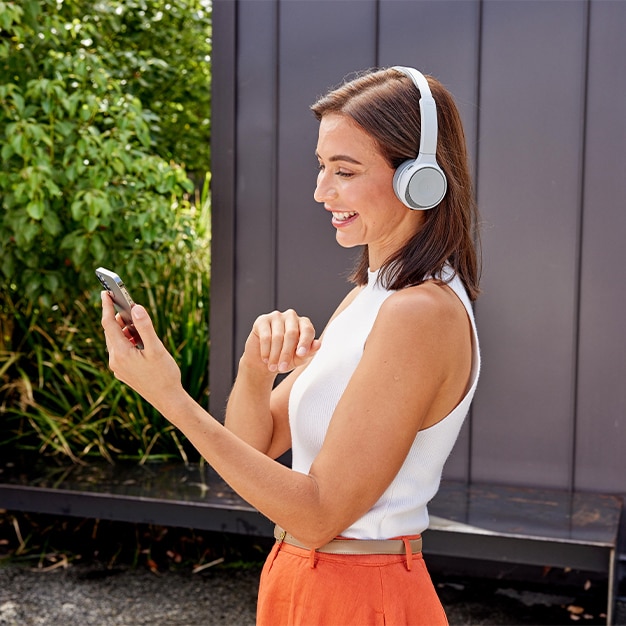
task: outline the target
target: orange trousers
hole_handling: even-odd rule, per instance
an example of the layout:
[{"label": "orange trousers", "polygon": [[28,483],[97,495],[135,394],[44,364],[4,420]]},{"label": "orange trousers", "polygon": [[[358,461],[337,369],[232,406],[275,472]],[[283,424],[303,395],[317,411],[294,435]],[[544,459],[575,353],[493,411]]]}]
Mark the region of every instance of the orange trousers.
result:
[{"label": "orange trousers", "polygon": [[268,556],[261,575],[257,611],[257,626],[446,626],[448,622],[444,610],[435,590],[421,554],[405,555],[339,555],[316,552],[277,542]]}]

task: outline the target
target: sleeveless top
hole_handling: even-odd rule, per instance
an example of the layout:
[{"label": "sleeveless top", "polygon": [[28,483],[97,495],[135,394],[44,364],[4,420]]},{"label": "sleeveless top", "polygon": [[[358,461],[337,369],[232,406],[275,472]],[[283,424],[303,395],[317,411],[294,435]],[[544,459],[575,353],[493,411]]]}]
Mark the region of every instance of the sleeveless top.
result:
[{"label": "sleeveless top", "polygon": [[[360,360],[366,341],[383,302],[395,292],[381,286],[377,279],[379,273],[369,271],[368,281],[355,298],[326,328],[321,348],[295,382],[289,398],[289,417],[292,439],[292,470],[307,474],[323,443],[332,415]],[[459,404],[441,421],[418,433],[400,470],[384,493],[369,511],[340,534],[345,537],[360,539],[383,539],[422,533],[428,526],[427,504],[438,491],[444,464],[457,438],[475,392],[480,368],[480,355],[476,327],[470,300],[459,277],[442,276],[464,305],[471,323],[473,338],[471,374],[466,394]]]}]

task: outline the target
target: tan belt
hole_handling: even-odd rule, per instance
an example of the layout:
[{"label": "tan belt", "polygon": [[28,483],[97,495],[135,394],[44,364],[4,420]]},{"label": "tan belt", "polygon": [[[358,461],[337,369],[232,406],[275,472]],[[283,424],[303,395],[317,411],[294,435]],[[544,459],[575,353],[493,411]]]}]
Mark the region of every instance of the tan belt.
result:
[{"label": "tan belt", "polygon": [[[387,555],[406,554],[405,540],[400,539],[378,540],[343,539],[335,539],[330,542],[316,549],[317,552],[335,554],[349,555],[372,554],[383,554]],[[292,536],[277,525],[274,530],[274,538],[280,542],[285,542],[296,547],[311,550],[310,546],[306,546]],[[406,540],[412,553],[415,554],[422,552],[422,537],[416,539]]]}]

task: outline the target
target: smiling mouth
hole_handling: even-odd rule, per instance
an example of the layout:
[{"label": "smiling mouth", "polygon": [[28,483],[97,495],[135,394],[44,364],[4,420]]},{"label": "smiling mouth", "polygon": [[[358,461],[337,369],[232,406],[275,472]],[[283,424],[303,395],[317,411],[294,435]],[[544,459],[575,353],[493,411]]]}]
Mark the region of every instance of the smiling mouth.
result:
[{"label": "smiling mouth", "polygon": [[333,212],[332,211],[333,221],[340,222],[344,222],[348,220],[357,215],[357,212]]}]

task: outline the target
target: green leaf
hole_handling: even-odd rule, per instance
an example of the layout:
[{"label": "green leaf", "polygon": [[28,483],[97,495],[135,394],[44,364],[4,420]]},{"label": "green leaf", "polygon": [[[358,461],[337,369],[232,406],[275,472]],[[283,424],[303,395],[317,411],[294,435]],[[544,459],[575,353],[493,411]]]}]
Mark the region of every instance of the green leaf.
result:
[{"label": "green leaf", "polygon": [[65,171],[65,175],[67,179],[70,183],[76,181],[77,175],[77,169],[76,165],[73,163],[69,165]]},{"label": "green leaf", "polygon": [[11,278],[14,273],[16,264],[15,262],[15,258],[12,254],[2,254],[2,259],[0,265],[2,272],[6,278]]},{"label": "green leaf", "polygon": [[43,285],[48,291],[52,292],[56,292],[60,285],[60,281],[59,277],[57,273],[48,273],[44,275]]},{"label": "green leaf", "polygon": [[56,197],[60,197],[62,194],[62,192],[58,185],[50,178],[46,178],[43,184],[48,191],[51,196]]},{"label": "green leaf", "polygon": [[100,259],[105,257],[107,248],[101,236],[96,233],[92,236],[91,243],[91,254],[94,259]]},{"label": "green leaf", "polygon": [[5,144],[4,142],[1,152],[1,156],[3,161],[8,161],[10,158],[15,152],[15,150],[11,143],[7,142]]},{"label": "green leaf", "polygon": [[26,211],[29,216],[30,217],[35,220],[40,220],[44,217],[45,205],[43,201],[31,201],[26,207]]},{"label": "green leaf", "polygon": [[85,222],[85,227],[88,233],[92,233],[100,226],[101,222],[98,216],[88,216]]},{"label": "green leaf", "polygon": [[[69,137],[72,132],[73,132],[75,128],[75,123],[68,121],[57,120],[54,127],[55,131],[63,137]],[[70,113],[70,116],[73,116],[73,113]]]},{"label": "green leaf", "polygon": [[71,215],[74,221],[80,221],[84,205],[84,202],[80,199],[77,198],[71,205],[70,210],[71,208]]},{"label": "green leaf", "polygon": [[29,244],[31,244],[39,232],[39,228],[37,222],[33,221],[27,221],[15,234],[16,243],[23,248],[28,248]]},{"label": "green leaf", "polygon": [[21,132],[17,132],[10,136],[9,142],[14,152],[15,153],[20,156],[24,156],[23,143],[23,136]]},{"label": "green leaf", "polygon": [[16,107],[18,114],[24,113],[24,109],[25,105],[24,99],[19,93],[15,92],[11,94],[11,98],[13,101],[15,107]]},{"label": "green leaf", "polygon": [[74,265],[80,267],[83,263],[86,257],[87,243],[87,238],[83,236],[76,238],[75,244],[70,253],[70,257],[73,261]]},{"label": "green leaf", "polygon": [[51,211],[45,211],[42,221],[42,225],[44,232],[45,232],[53,237],[55,237],[62,232],[63,226],[61,221],[55,212]]},{"label": "green leaf", "polygon": [[28,283],[25,290],[25,295],[31,300],[36,301],[39,293],[40,293],[41,281],[39,277],[34,275],[30,272]]}]

